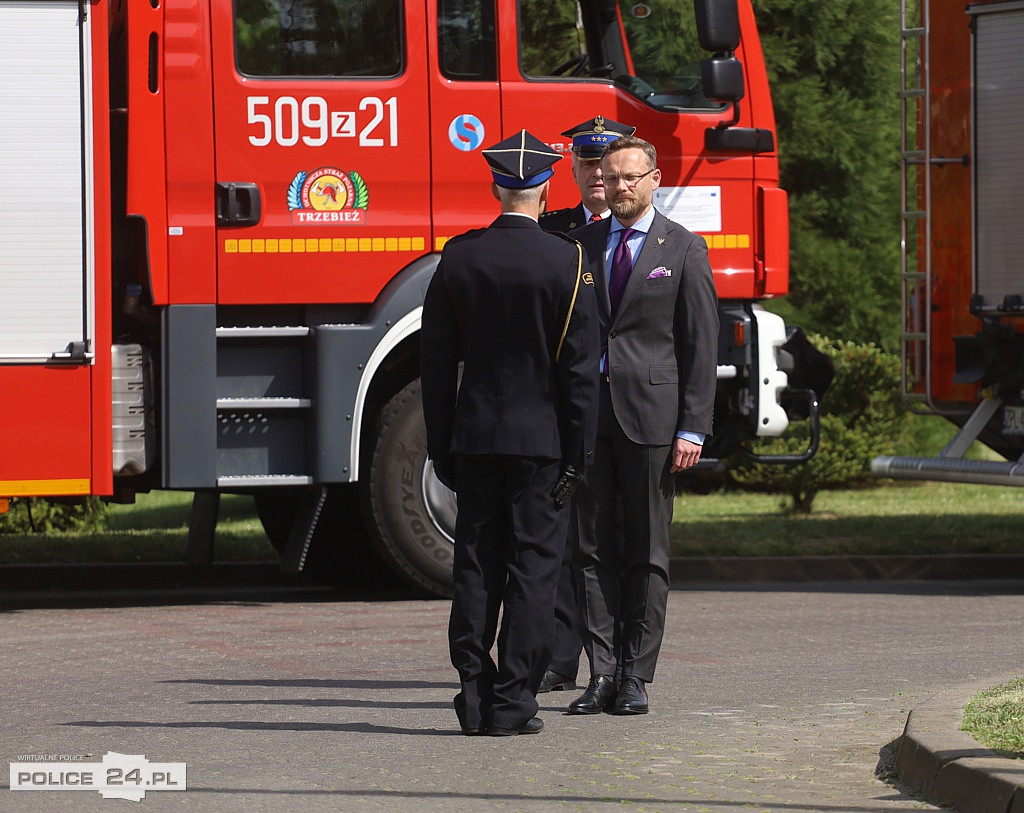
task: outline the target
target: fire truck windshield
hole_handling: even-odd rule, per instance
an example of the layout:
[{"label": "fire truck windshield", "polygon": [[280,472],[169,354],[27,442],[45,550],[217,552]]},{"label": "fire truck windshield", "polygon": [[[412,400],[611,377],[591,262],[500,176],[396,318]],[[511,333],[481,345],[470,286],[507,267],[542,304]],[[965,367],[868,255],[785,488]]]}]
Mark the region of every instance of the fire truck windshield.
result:
[{"label": "fire truck windshield", "polygon": [[611,0],[518,0],[521,36],[520,63],[523,73],[530,78],[575,77],[582,79],[609,79],[649,105],[662,109],[719,109],[722,105],[709,101],[703,94],[700,78],[700,61],[708,56],[699,46],[692,4],[682,0],[644,0],[634,3]]}]

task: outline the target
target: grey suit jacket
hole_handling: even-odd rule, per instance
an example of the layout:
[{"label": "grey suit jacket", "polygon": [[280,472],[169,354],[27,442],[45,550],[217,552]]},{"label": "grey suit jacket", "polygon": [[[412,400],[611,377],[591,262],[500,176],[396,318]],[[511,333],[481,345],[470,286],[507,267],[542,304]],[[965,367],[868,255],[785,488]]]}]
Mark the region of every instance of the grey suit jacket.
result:
[{"label": "grey suit jacket", "polygon": [[586,250],[598,295],[602,350],[607,355],[612,407],[619,424],[630,441],[646,445],[670,445],[680,430],[711,434],[716,385],[719,323],[716,293],[705,240],[657,212],[625,289],[618,313],[611,318],[604,253],[611,225],[611,218],[572,232]]}]

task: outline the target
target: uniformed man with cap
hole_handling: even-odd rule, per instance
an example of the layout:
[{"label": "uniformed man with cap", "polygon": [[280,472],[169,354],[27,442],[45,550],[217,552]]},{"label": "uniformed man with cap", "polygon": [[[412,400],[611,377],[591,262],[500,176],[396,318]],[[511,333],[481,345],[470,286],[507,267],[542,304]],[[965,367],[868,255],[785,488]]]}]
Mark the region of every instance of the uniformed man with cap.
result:
[{"label": "uniformed man with cap", "polygon": [[[429,455],[439,479],[455,491],[458,499],[453,570],[454,592],[449,628],[449,652],[462,684],[454,705],[464,734],[534,734],[542,729],[535,694],[551,653],[555,588],[566,545],[570,512],[566,506],[591,459],[596,437],[599,354],[597,303],[587,258],[578,243],[567,237],[545,233],[536,221],[545,206],[556,153],[524,130],[483,151],[493,177],[492,191],[503,212],[490,226],[448,240],[427,291],[423,307],[421,383]],[[502,607],[497,665],[490,656]]]},{"label": "uniformed man with cap", "polygon": [[545,213],[540,219],[541,227],[548,231],[567,233],[572,230],[608,217],[610,212],[605,196],[601,174],[600,159],[604,146],[619,137],[633,135],[637,129],[598,115],[563,132],[562,135],[572,140],[572,174],[581,194],[581,202],[574,207],[561,209]]},{"label": "uniformed man with cap", "polygon": [[[567,233],[573,229],[611,216],[605,197],[600,158],[605,145],[622,136],[632,135],[637,129],[598,115],[561,133],[572,140],[572,167],[573,177],[580,191],[581,201],[577,206],[542,214],[539,223],[546,231]],[[566,553],[556,595],[555,610],[555,632],[552,657],[537,692],[575,689],[580,659],[583,647],[571,549]]]}]

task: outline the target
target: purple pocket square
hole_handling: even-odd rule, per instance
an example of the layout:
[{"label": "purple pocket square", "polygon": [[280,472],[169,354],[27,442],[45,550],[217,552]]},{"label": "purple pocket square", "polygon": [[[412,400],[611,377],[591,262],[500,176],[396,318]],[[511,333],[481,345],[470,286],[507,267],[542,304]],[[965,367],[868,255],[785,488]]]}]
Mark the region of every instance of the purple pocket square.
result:
[{"label": "purple pocket square", "polygon": [[647,279],[653,279],[666,277],[670,277],[672,273],[671,269],[668,269],[664,267],[658,267],[648,274]]}]

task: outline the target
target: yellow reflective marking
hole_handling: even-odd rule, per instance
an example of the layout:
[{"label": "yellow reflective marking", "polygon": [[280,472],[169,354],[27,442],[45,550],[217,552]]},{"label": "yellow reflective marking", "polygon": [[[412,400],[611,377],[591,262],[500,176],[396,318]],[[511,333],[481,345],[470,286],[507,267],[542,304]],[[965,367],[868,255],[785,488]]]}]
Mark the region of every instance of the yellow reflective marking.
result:
[{"label": "yellow reflective marking", "polygon": [[709,248],[714,249],[746,249],[751,247],[751,236],[748,234],[713,234],[711,235],[704,235]]},{"label": "yellow reflective marking", "polygon": [[[411,236],[393,236],[387,237],[281,238],[224,238],[223,249],[226,254],[247,253],[259,254],[264,253],[275,254],[302,253],[415,252],[423,252],[427,244],[426,238]],[[435,243],[439,251],[447,241],[449,237],[437,237]]]},{"label": "yellow reflective marking", "polygon": [[24,480],[0,481],[0,493],[13,497],[18,496],[51,496],[74,495],[86,495],[90,493],[90,479],[47,479],[45,480]]},{"label": "yellow reflective marking", "polygon": [[[243,253],[300,253],[417,252],[424,252],[428,241],[423,237],[396,236],[395,237],[276,238],[224,239],[223,251],[228,254]],[[712,249],[749,249],[752,244],[751,234],[704,234],[708,247]],[[451,237],[439,236],[434,239],[434,251],[441,251]]]}]

